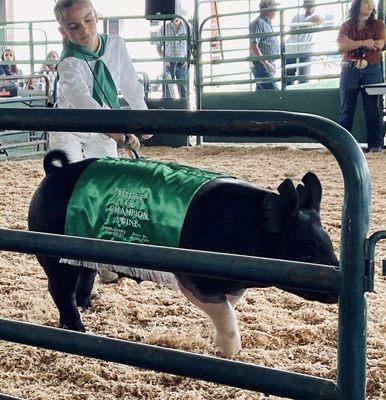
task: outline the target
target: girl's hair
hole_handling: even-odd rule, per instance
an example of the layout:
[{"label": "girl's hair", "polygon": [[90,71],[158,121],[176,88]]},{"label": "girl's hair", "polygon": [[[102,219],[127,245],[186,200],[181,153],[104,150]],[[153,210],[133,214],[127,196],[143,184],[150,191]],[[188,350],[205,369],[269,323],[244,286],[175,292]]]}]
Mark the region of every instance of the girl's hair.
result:
[{"label": "girl's hair", "polygon": [[[18,69],[15,63],[11,65],[3,65],[3,68],[9,69],[12,73],[16,74],[18,73]],[[15,54],[13,50],[9,48],[6,48],[3,52],[1,58],[4,62],[5,61],[4,54],[7,53],[11,53],[14,61],[15,59]]]},{"label": "girl's hair", "polygon": [[56,20],[57,20],[60,24],[63,18],[63,14],[62,14],[64,10],[70,8],[76,4],[81,3],[87,3],[91,5],[92,7],[92,4],[90,0],[58,0],[54,8],[54,12]]},{"label": "girl's hair", "polygon": [[[349,16],[356,26],[358,26],[359,22],[359,16],[362,0],[353,0],[352,3],[351,7],[349,11]],[[371,25],[375,18],[376,11],[374,6],[373,10],[366,22],[366,25]]]}]

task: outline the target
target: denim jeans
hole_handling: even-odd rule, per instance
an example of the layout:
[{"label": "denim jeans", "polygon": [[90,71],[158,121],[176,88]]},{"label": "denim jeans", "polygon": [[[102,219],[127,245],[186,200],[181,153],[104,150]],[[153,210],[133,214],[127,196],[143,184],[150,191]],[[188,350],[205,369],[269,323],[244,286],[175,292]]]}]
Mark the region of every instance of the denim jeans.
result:
[{"label": "denim jeans", "polygon": [[[295,76],[297,67],[299,71],[299,75],[304,75],[309,76],[311,71],[311,65],[306,65],[308,66],[303,66],[290,68],[286,69],[286,75],[289,76]],[[311,57],[298,57],[300,58],[287,59],[286,61],[286,65],[289,66],[290,64],[303,63],[309,62],[311,61]],[[299,78],[299,83],[304,83],[308,82],[309,78]],[[292,81],[287,81],[287,86],[289,85],[293,85],[295,81],[291,80]]]},{"label": "denim jeans", "polygon": [[[187,80],[187,63],[179,62],[171,62],[166,64],[166,75],[172,79],[182,79]],[[186,83],[177,83],[180,98],[184,98],[187,97],[187,87]],[[163,89],[164,97],[172,97],[168,85],[166,84]]]},{"label": "denim jeans", "polygon": [[351,132],[359,92],[361,92],[366,123],[367,133],[367,141],[369,147],[381,147],[383,144],[383,134],[381,128],[381,115],[379,107],[379,96],[369,95],[360,87],[363,85],[381,83],[382,81],[381,67],[380,63],[369,65],[363,69],[357,69],[350,62],[342,66],[340,81],[340,125]]},{"label": "denim jeans", "polygon": [[[255,79],[261,78],[272,77],[273,77],[273,75],[265,69],[263,65],[259,62],[256,62],[252,68],[251,67],[251,71]],[[256,91],[259,90],[265,90],[269,89],[273,90],[277,90],[279,89],[276,83],[274,82],[256,82]]]}]

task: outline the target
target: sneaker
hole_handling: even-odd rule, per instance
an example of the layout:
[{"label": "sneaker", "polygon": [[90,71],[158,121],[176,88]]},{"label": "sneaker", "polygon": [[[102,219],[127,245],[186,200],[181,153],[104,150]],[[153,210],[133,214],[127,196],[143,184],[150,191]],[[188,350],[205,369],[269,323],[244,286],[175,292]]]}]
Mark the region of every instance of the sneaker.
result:
[{"label": "sneaker", "polygon": [[117,273],[107,270],[102,269],[98,271],[100,280],[100,282],[104,284],[115,283],[117,282],[119,277]]},{"label": "sneaker", "polygon": [[369,151],[373,153],[376,152],[382,152],[383,150],[382,148],[378,147],[371,147],[370,146]]}]

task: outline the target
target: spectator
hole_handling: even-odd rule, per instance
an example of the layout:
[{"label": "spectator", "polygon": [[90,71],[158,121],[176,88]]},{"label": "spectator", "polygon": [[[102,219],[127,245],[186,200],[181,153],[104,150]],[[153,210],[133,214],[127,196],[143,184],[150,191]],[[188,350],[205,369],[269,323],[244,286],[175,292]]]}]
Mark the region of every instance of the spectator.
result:
[{"label": "spectator", "polygon": [[[273,0],[261,0],[259,5],[260,13],[259,17],[252,21],[249,28],[250,34],[257,34],[273,32],[273,28],[271,22],[276,15],[277,11],[275,8],[278,4]],[[276,36],[269,36],[265,37],[255,37],[250,39],[250,54],[253,56],[264,56],[279,55],[280,53],[279,43]],[[260,60],[258,61],[254,61],[251,70],[256,79],[261,78],[274,77],[275,69],[274,64],[268,60]],[[256,82],[256,90],[267,89],[272,89],[277,90],[278,88],[277,84],[273,81],[271,82]]]},{"label": "spectator", "polygon": [[[288,53],[306,53],[312,51],[313,44],[312,33],[296,33],[297,30],[302,29],[308,29],[322,23],[324,19],[318,15],[315,15],[315,0],[304,0],[303,5],[305,12],[304,14],[298,14],[293,17],[290,26],[292,32],[287,41],[286,49],[288,48]],[[301,63],[308,63],[312,60],[311,56],[301,56],[299,57],[286,59],[286,65]],[[303,65],[298,68],[300,75],[310,76],[311,65]],[[292,69],[287,67],[286,72],[287,77],[296,75],[297,68],[295,65]],[[298,83],[304,83],[308,82],[308,78],[300,78]],[[295,82],[291,80],[287,81],[287,85],[291,85]]]},{"label": "spectator", "polygon": [[[98,17],[90,0],[57,0],[54,10],[55,16],[60,25],[59,30],[63,37],[63,50],[58,68],[59,77],[57,103],[59,108],[72,109],[119,109],[118,90],[120,89],[124,98],[132,109],[146,110],[143,86],[139,83],[137,75],[123,39],[117,35],[97,34],[97,27]],[[117,143],[124,140],[125,135],[116,133],[94,133],[54,132],[49,134],[49,146],[53,149],[60,149],[66,152],[71,162],[91,157],[118,156]],[[101,281],[105,283],[113,282],[118,279],[118,274],[104,270],[100,275]],[[138,138],[134,135],[127,135],[128,142],[133,150],[137,150],[140,145]]]},{"label": "spectator", "polygon": [[[22,73],[20,69],[19,70],[16,64],[10,64],[12,65],[7,64],[9,65],[2,65],[3,75],[11,76],[13,75],[17,76],[18,75],[22,75]],[[6,49],[5,49],[1,57],[2,61],[10,62],[15,61],[15,56],[14,51],[8,48]]]},{"label": "spectator", "polygon": [[375,8],[373,0],[353,0],[349,13],[349,18],[340,28],[337,41],[339,50],[343,53],[342,68],[340,80],[340,124],[349,131],[351,131],[359,92],[363,93],[362,98],[367,130],[368,151],[377,152],[381,151],[383,147],[383,136],[381,128],[381,120],[378,96],[370,96],[362,89],[362,85],[382,83],[381,62],[381,52],[385,43],[385,26],[382,20],[375,19]]},{"label": "spectator", "polygon": [[[56,83],[58,74],[57,72],[58,64],[54,64],[48,63],[50,64],[43,64],[40,69],[40,72],[46,74],[48,78],[49,84],[49,95],[52,100],[55,101],[56,93]],[[46,59],[48,61],[59,61],[59,56],[57,52],[55,51],[51,51],[47,54]]]},{"label": "spectator", "polygon": [[[50,64],[43,64],[40,70],[40,72],[49,71],[56,72],[57,70],[57,64],[53,64],[49,63]],[[51,51],[47,54],[46,59],[48,61],[59,61],[59,54],[55,51]]]},{"label": "spectator", "polygon": [[[40,74],[43,73],[47,76],[49,84],[49,96],[52,98],[54,94],[56,85],[57,73],[57,64],[53,64],[49,63],[50,64],[43,64],[39,71]],[[29,80],[28,85],[28,89],[45,89],[45,79],[41,78],[34,78]],[[56,51],[51,51],[47,54],[46,59],[48,61],[59,61],[59,56]]]},{"label": "spectator", "polygon": [[[180,61],[167,61],[165,64],[165,74],[167,79],[176,79],[187,80],[187,55],[188,57],[187,49],[187,39],[182,39],[182,40],[159,42],[156,47],[159,55],[163,58],[183,58],[186,60]],[[171,21],[165,23],[159,32],[158,36],[163,37],[179,37],[187,35],[187,28],[184,22],[180,18],[176,18]],[[187,83],[178,83],[177,85],[180,98],[184,98],[187,97]],[[173,97],[167,83],[163,89],[163,93],[164,97]]]}]

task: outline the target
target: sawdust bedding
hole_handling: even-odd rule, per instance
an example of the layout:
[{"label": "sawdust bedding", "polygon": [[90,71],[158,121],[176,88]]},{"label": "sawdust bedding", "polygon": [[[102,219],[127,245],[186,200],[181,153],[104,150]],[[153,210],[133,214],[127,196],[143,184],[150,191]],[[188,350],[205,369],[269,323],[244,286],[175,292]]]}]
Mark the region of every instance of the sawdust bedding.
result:
[{"label": "sawdust bedding", "polygon": [[[81,400],[140,399],[236,399],[240,400],[268,398],[261,394],[129,367],[0,341],[0,392],[33,400],[58,399]],[[336,375],[337,306],[308,302],[274,288],[249,290],[237,306],[243,349],[234,359],[333,379]],[[211,355],[216,354],[212,338],[213,330],[205,315],[188,302],[180,293],[148,283],[137,284],[127,278],[114,285],[102,285],[91,309],[82,313],[85,324],[92,333]],[[334,158],[325,150],[304,151],[288,147],[209,146],[173,149],[161,147],[143,149],[142,155],[156,159],[177,162],[230,174],[263,187],[275,189],[285,177],[290,177],[297,183],[307,171],[315,171],[322,182],[324,193],[322,204],[322,222],[333,238],[335,249],[339,253],[339,245],[343,183],[340,170]],[[0,289],[1,303],[0,316],[57,327],[58,314],[48,293],[45,274],[33,256],[0,251]],[[38,160],[1,162],[0,209],[0,227],[26,230],[27,212],[30,197],[43,176],[42,163]],[[368,399],[386,399],[385,318],[386,283],[380,274],[380,259],[386,255],[386,246],[380,245],[377,252],[376,292],[368,294]],[[372,211],[370,231],[385,229],[386,223],[384,172],[386,168],[386,155],[371,153],[368,157],[372,178]]]}]

